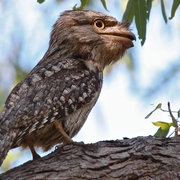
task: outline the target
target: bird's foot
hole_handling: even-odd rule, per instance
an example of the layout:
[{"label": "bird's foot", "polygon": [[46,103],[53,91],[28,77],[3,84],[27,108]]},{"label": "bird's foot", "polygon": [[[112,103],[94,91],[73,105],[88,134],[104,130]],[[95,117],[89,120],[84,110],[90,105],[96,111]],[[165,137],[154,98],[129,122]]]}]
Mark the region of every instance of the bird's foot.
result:
[{"label": "bird's foot", "polygon": [[36,152],[32,143],[31,142],[27,142],[32,154],[33,160],[36,160],[37,159],[42,157]]},{"label": "bird's foot", "polygon": [[39,154],[35,153],[31,155],[33,155],[33,160],[35,160],[41,158],[41,156]]},{"label": "bird's foot", "polygon": [[61,135],[63,139],[63,143],[59,145],[56,146],[56,149],[64,147],[66,145],[72,144],[82,146],[84,145],[84,142],[76,142],[74,141],[67,135],[62,126],[62,123],[57,121],[55,121],[54,124],[56,128],[59,132]]}]

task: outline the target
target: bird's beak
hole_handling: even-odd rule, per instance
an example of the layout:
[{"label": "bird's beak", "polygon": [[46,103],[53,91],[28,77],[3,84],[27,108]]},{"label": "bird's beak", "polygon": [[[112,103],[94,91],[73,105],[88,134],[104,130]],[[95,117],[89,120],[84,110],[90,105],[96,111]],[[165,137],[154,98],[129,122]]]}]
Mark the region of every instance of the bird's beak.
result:
[{"label": "bird's beak", "polygon": [[134,45],[132,41],[135,40],[136,40],[136,38],[134,34],[130,31],[125,29],[122,29],[122,30],[114,32],[113,36],[114,34],[114,36],[118,36],[119,41],[123,44],[128,48],[130,48],[134,46]]},{"label": "bird's beak", "polygon": [[104,30],[105,31],[100,33],[103,35],[114,36],[114,40],[119,42],[124,45],[127,49],[133,47],[134,45],[132,41],[135,40],[136,40],[136,38],[134,34],[129,30],[124,28],[121,29],[117,27],[112,27],[114,28],[110,27],[112,28],[106,28],[108,29]]}]

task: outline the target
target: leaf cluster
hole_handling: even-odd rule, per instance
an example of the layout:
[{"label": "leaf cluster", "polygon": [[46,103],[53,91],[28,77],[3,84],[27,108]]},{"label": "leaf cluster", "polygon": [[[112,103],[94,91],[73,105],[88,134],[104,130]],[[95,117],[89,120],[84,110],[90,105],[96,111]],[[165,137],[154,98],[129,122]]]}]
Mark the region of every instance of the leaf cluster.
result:
[{"label": "leaf cluster", "polygon": [[[137,29],[139,37],[142,41],[141,40],[141,45],[143,45],[146,39],[146,26],[148,21],[149,21],[152,5],[153,0],[128,0],[128,1],[123,17],[124,20],[127,20],[131,22],[132,22],[134,18]],[[180,3],[180,0],[174,0],[171,9],[171,17],[168,18],[171,19],[175,16],[175,13]],[[160,0],[161,10],[164,20],[166,24],[168,20],[167,19],[166,9],[165,5],[164,0]]]},{"label": "leaf cluster", "polygon": [[[174,130],[172,134],[170,134],[170,137],[173,133],[176,138],[178,136],[178,132],[180,132],[180,125],[177,123],[179,123],[178,119],[180,118],[180,110],[178,111],[176,111],[172,112],[170,107],[170,103],[168,101],[168,110],[164,110],[162,109],[162,105],[160,102],[145,118],[145,119],[149,118],[155,111],[159,109],[164,112],[169,112],[172,122],[169,123],[161,121],[153,122],[154,125],[159,127],[159,128],[155,134],[153,135],[156,137],[167,137],[168,134],[171,127],[174,127]],[[176,113],[177,114],[177,118],[174,117],[173,113]]]}]

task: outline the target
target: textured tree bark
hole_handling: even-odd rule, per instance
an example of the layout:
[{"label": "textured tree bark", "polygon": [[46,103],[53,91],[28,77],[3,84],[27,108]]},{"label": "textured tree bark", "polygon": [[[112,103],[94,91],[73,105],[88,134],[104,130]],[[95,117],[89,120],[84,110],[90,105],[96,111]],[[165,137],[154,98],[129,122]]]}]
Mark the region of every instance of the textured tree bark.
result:
[{"label": "textured tree bark", "polygon": [[66,180],[73,179],[71,180],[81,179],[86,180],[91,179],[96,179],[109,180],[113,179],[124,180],[147,180],[151,179],[160,180],[176,180],[180,179],[180,137],[176,138],[165,139],[155,138],[150,136],[148,137],[139,137],[131,139],[127,139],[114,141],[104,141],[93,144],[87,144],[83,146],[73,145],[67,145],[40,159],[28,162],[20,166],[6,172],[0,175],[0,179],[4,180],[9,179],[27,180],[28,179],[51,179]]}]

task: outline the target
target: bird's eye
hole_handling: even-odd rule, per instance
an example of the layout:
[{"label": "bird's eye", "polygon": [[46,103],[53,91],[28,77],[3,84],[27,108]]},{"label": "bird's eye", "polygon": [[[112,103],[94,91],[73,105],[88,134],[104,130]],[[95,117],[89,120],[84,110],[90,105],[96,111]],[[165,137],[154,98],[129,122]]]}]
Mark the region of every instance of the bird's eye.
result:
[{"label": "bird's eye", "polygon": [[95,20],[93,25],[94,25],[95,28],[101,29],[101,30],[105,28],[105,25],[103,21],[101,20]]}]

